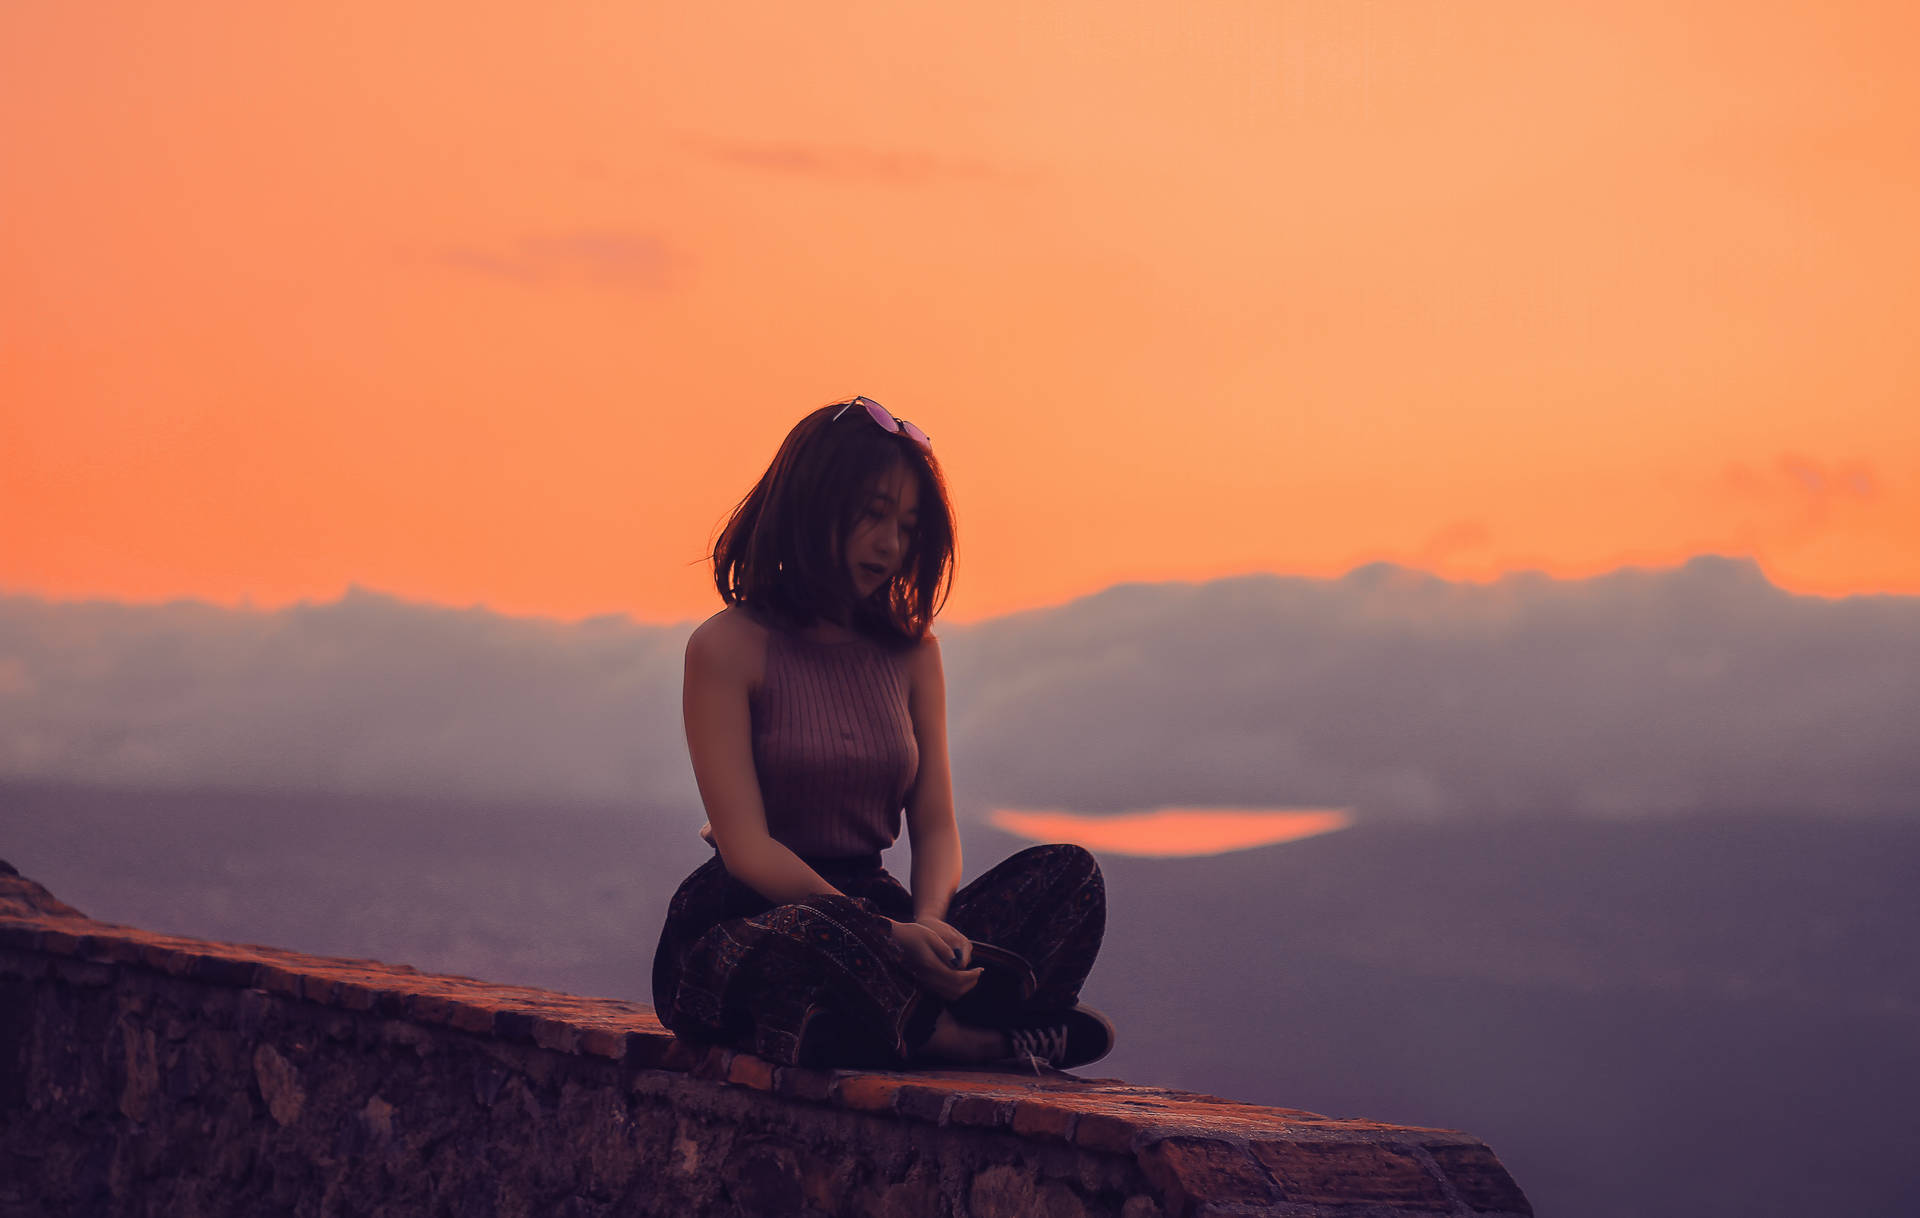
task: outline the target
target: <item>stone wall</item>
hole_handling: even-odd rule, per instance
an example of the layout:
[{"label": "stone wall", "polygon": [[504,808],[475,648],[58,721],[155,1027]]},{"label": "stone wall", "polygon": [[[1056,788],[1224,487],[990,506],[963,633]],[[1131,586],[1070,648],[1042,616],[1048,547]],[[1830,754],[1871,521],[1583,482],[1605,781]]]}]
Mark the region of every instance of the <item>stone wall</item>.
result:
[{"label": "stone wall", "polygon": [[0,862],[0,1218],[71,1215],[681,1215],[1012,1216],[1166,1218],[1176,1215],[1528,1215],[1531,1208],[1493,1153],[1468,1134],[1344,1120],[1108,1080],[950,1070],[903,1073],[778,1069],[755,1057],[675,1041],[645,1005],[496,985],[373,962],[166,936],[89,920]]}]

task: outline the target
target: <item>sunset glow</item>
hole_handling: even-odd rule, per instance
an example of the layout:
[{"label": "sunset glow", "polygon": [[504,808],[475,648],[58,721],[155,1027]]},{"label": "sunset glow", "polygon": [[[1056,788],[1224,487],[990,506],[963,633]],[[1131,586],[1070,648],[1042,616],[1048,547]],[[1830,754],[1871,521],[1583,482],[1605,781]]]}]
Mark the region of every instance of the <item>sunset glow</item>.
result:
[{"label": "sunset glow", "polygon": [[1125,580],[1199,579],[1258,570],[1329,576],[1381,558],[1476,582],[1524,567],[1570,578],[1709,552],[1754,556],[1781,587],[1811,593],[1920,592],[1920,363],[1912,358],[1920,248],[1920,78],[1909,66],[1920,10],[1892,2],[1809,5],[1252,0],[1178,6],[1059,3],[532,6],[467,1],[398,5],[17,4],[0,9],[0,592],[275,606],[364,586],[412,599],[525,613],[686,621],[719,607],[702,555],[713,532],[805,410],[868,393],[931,433],[956,496],[961,561],[947,620],[962,622],[1065,600]]},{"label": "sunset glow", "polygon": [[990,822],[1006,831],[1037,842],[1070,842],[1097,851],[1144,857],[1184,857],[1210,855],[1297,840],[1344,829],[1353,824],[1351,815],[1342,809],[1276,809],[1164,808],[1109,815],[1093,815],[1061,811],[995,810]]}]

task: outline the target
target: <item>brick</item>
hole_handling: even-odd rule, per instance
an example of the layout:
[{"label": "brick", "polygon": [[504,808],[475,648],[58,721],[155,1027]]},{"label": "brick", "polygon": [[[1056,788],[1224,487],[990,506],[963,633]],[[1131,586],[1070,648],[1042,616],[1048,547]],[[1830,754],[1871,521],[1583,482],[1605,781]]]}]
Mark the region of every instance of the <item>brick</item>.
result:
[{"label": "brick", "polygon": [[1016,1104],[1011,1123],[1012,1132],[1025,1137],[1065,1140],[1071,1140],[1072,1127],[1078,1114],[1070,1108],[1035,1100],[1022,1100]]},{"label": "brick", "polygon": [[[422,1023],[445,1026],[450,1026],[454,1004],[447,996],[440,994],[420,993],[409,996],[403,1017]],[[263,974],[263,984],[267,975]]]},{"label": "brick", "polygon": [[581,1030],[579,1048],[582,1053],[623,1063],[628,1056],[629,1033],[606,1028],[590,1027]]},{"label": "brick", "polygon": [[1080,1117],[1074,1129],[1073,1140],[1076,1145],[1098,1152],[1120,1154],[1131,1153],[1135,1139],[1142,1130],[1137,1120],[1105,1112],[1084,1112]]},{"label": "brick", "polygon": [[169,964],[178,953],[174,948],[156,941],[150,941],[139,944],[140,963],[146,967],[155,971],[165,973],[170,971]]},{"label": "brick", "polygon": [[825,1103],[830,1101],[835,1080],[834,1075],[828,1071],[798,1067],[783,1067],[775,1072],[775,1092],[786,1098],[815,1103]]},{"label": "brick", "polygon": [[517,1043],[533,1043],[536,1016],[527,1011],[504,1009],[494,1009],[490,1029],[493,1035],[502,1040]]},{"label": "brick", "polygon": [[896,1096],[895,1111],[910,1118],[936,1124],[942,1123],[956,1097],[952,1091],[933,1086],[908,1084],[901,1087]]},{"label": "brick", "polygon": [[573,1055],[579,1051],[582,1031],[574,1024],[566,1020],[535,1015],[531,1021],[530,1029],[532,1042],[542,1048]]},{"label": "brick", "polygon": [[1005,1128],[1011,1125],[1016,1104],[1014,1099],[984,1095],[962,1095],[957,1097],[948,1115],[948,1125],[982,1128]]},{"label": "brick", "polygon": [[1486,1146],[1475,1144],[1431,1144],[1425,1147],[1439,1168],[1469,1206],[1477,1212],[1532,1215],[1532,1207],[1505,1167]]},{"label": "brick", "polygon": [[190,979],[211,984],[244,988],[253,987],[260,966],[257,961],[215,954],[195,954],[187,975]]},{"label": "brick", "polygon": [[255,979],[255,985],[259,988],[275,993],[298,998],[303,995],[303,979],[300,973],[275,965],[261,965]]},{"label": "brick", "polygon": [[401,1018],[405,1016],[410,996],[407,991],[389,988],[374,988],[372,1012],[386,1018]]},{"label": "brick", "polygon": [[448,1025],[458,1030],[478,1035],[491,1036],[494,1030],[495,1011],[493,1007],[466,1001],[454,1000],[449,1002]]},{"label": "brick", "polygon": [[879,1075],[857,1074],[842,1078],[834,1088],[834,1097],[840,1106],[860,1111],[879,1113],[888,1113],[892,1111],[898,1091],[903,1084],[901,1080]]},{"label": "brick", "polygon": [[749,1053],[736,1053],[729,1065],[725,1080],[731,1084],[746,1086],[759,1091],[772,1091],[774,1078],[774,1067],[770,1062]]},{"label": "brick", "polygon": [[1249,1151],[1272,1175],[1285,1201],[1301,1204],[1330,1205],[1361,1205],[1445,1210],[1451,1205],[1441,1181],[1412,1153],[1403,1147],[1363,1142],[1296,1142],[1263,1140],[1249,1143]]},{"label": "brick", "polygon": [[1159,1193],[1165,1209],[1173,1213],[1187,1213],[1209,1203],[1252,1205],[1270,1205],[1274,1193],[1262,1169],[1241,1148],[1212,1138],[1170,1137],[1145,1147],[1138,1157],[1142,1172]]}]

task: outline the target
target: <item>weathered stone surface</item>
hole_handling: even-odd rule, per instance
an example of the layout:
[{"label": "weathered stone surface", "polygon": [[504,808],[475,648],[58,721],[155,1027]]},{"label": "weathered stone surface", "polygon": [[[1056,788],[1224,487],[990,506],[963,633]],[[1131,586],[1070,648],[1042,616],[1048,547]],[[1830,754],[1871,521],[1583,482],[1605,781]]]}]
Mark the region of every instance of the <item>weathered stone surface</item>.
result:
[{"label": "weathered stone surface", "polygon": [[956,1098],[951,1090],[937,1086],[907,1084],[901,1087],[896,1096],[895,1109],[901,1116],[934,1124],[942,1123]]},{"label": "weathered stone surface", "polygon": [[53,972],[62,981],[72,985],[87,986],[104,986],[112,984],[114,977],[113,966],[66,958],[55,958]]},{"label": "weathered stone surface", "polygon": [[1272,1201],[1272,1190],[1264,1174],[1241,1147],[1207,1138],[1171,1137],[1149,1145],[1141,1157],[1146,1176],[1172,1213],[1183,1213],[1203,1203],[1214,1202],[1241,1205],[1264,1205]]},{"label": "weathered stone surface", "polygon": [[774,1083],[774,1067],[764,1059],[748,1054],[741,1053],[734,1056],[728,1068],[727,1082],[762,1091],[772,1091]]},{"label": "weathered stone surface", "polygon": [[948,1114],[949,1124],[985,1128],[1002,1128],[1011,1126],[1016,1100],[986,1095],[963,1095],[957,1097]]},{"label": "weathered stone surface", "polygon": [[1365,1204],[1443,1211],[1450,1205],[1441,1182],[1411,1151],[1396,1146],[1349,1142],[1295,1142],[1253,1141],[1248,1148],[1273,1177],[1285,1201],[1306,1204]]},{"label": "weathered stone surface", "polygon": [[615,1061],[622,1061],[626,1059],[630,1034],[626,1030],[598,1027],[582,1029],[579,1045],[579,1051]]},{"label": "weathered stone surface", "polygon": [[831,1072],[792,1067],[777,1069],[775,1076],[775,1091],[783,1097],[815,1103],[827,1103],[831,1098],[834,1079]]},{"label": "weathered stone surface", "polygon": [[905,1178],[897,1182],[878,1185],[864,1209],[865,1218],[928,1218],[954,1212],[941,1191],[938,1173],[922,1164],[911,1170]]},{"label": "weathered stone surface", "polygon": [[1110,1113],[1094,1111],[1081,1114],[1074,1128],[1073,1137],[1075,1144],[1092,1150],[1115,1154],[1130,1154],[1140,1132],[1140,1123],[1132,1116],[1122,1116]]},{"label": "weathered stone surface", "polygon": [[255,1049],[252,1061],[259,1091],[273,1119],[282,1126],[289,1125],[298,1120],[304,1108],[306,1096],[295,1067],[270,1044],[261,1044]]},{"label": "weathered stone surface", "polygon": [[796,1214],[804,1201],[798,1157],[791,1147],[768,1142],[755,1142],[736,1147],[723,1168],[729,1197],[741,1212],[773,1216]]},{"label": "weathered stone surface", "polygon": [[150,1115],[159,1084],[154,1033],[152,1028],[138,1025],[131,1021],[123,1021],[118,1025],[123,1076],[118,1107],[123,1116],[137,1123],[146,1121]]},{"label": "weathered stone surface", "polygon": [[1483,1144],[1431,1144],[1426,1148],[1442,1172],[1468,1205],[1477,1212],[1531,1214],[1531,1207],[1511,1176]]},{"label": "weathered stone surface", "polygon": [[0,859],[0,918],[24,920],[39,918],[65,918],[86,920],[86,915],[60,901],[41,885],[21,875],[10,863]]},{"label": "weathered stone surface", "polygon": [[978,1218],[1026,1218],[1036,1212],[1039,1203],[1038,1182],[1031,1173],[1010,1165],[994,1165],[986,1168],[974,1177],[968,1198],[970,1213]]},{"label": "weathered stone surface", "polygon": [[0,1214],[450,1213],[465,1216],[806,1214],[807,1218],[984,1214],[1172,1218],[1211,1213],[1528,1215],[1525,1199],[1490,1150],[1462,1134],[1331,1118],[1106,1080],[949,1070],[873,1072],[779,1068],[750,1054],[673,1039],[643,1004],[548,993],[354,959],[313,957],[262,946],[206,943],[90,921],[0,868]]},{"label": "weathered stone surface", "polygon": [[856,1075],[840,1079],[834,1089],[834,1097],[841,1106],[865,1112],[891,1113],[899,1090],[905,1084],[897,1077],[882,1075]]},{"label": "weathered stone surface", "polygon": [[1036,1139],[1068,1140],[1078,1115],[1074,1110],[1063,1105],[1029,1100],[1020,1102],[1014,1110],[1010,1128],[1017,1134]]}]

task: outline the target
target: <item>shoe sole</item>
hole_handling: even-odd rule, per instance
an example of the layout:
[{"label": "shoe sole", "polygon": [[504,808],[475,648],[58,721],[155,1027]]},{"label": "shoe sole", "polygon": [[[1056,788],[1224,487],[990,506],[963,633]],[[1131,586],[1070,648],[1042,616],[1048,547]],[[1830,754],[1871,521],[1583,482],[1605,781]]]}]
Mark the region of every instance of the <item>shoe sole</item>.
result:
[{"label": "shoe sole", "polygon": [[[1078,1016],[1094,1021],[1100,1027],[1103,1047],[1096,1053],[1083,1059],[1060,1063],[1057,1068],[1065,1070],[1076,1069],[1100,1061],[1111,1053],[1117,1041],[1117,1031],[1111,1020],[1102,1013],[1084,1004],[1077,1004],[1069,1011],[1069,1017]],[[1069,1042],[1073,1040],[1072,1030],[1069,1029]]]}]

